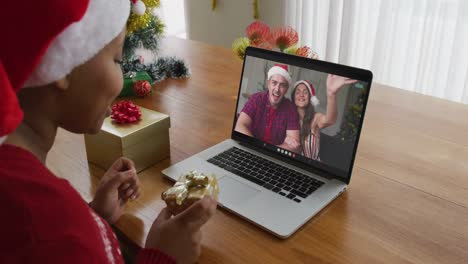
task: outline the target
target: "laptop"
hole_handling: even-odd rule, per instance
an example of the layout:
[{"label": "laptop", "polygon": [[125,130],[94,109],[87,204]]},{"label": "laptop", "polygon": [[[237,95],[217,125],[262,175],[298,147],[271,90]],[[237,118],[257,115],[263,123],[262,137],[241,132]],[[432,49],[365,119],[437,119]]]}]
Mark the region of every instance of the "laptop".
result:
[{"label": "laptop", "polygon": [[[169,167],[161,172],[168,178],[175,181],[182,175],[192,170],[208,174],[212,173],[217,176],[219,187],[219,206],[255,224],[280,238],[287,238],[347,189],[351,179],[353,167],[373,76],[370,71],[263,49],[248,47],[245,54],[233,123],[231,137],[207,149]],[[315,97],[319,103],[314,106],[312,115],[306,106],[311,93],[315,93]],[[327,96],[327,89],[340,86],[333,96]],[[294,85],[301,80],[307,81],[308,86],[297,87],[295,92]],[[306,122],[301,122],[300,109],[309,115]],[[309,124],[303,129],[304,124]],[[312,137],[310,131],[314,132]]]}]

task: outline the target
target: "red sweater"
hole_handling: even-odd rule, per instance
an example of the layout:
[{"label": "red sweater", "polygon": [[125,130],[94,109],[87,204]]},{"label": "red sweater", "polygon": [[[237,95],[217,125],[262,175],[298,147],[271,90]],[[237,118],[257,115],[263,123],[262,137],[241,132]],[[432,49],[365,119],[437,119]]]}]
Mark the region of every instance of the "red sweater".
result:
[{"label": "red sweater", "polygon": [[[43,165],[36,157],[26,150],[10,145],[0,145],[0,201],[2,213],[0,217],[0,263],[65,263],[69,264],[78,263],[124,263],[120,250],[118,241],[107,222],[97,215],[66,180],[58,178]],[[173,259],[160,251],[153,249],[143,249],[138,254],[137,263],[174,263]]]}]

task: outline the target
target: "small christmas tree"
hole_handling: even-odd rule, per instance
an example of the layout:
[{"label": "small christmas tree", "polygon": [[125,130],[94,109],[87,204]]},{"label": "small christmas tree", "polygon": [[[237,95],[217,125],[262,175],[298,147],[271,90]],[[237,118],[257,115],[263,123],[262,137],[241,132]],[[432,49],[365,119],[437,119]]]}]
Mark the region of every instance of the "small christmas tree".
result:
[{"label": "small christmas tree", "polygon": [[343,141],[354,141],[357,135],[359,125],[360,125],[363,112],[364,101],[368,92],[367,88],[363,88],[361,93],[358,96],[354,104],[349,105],[349,107],[344,118],[344,121],[341,126],[341,129],[338,134],[339,138]]},{"label": "small christmas tree", "polygon": [[160,6],[160,0],[131,0],[132,4],[132,12],[127,23],[127,33],[123,50],[123,60],[122,67],[125,77],[132,77],[138,72],[146,71],[151,78],[153,83],[161,81],[168,77],[171,78],[187,78],[190,74],[189,68],[183,60],[172,57],[158,57],[157,54],[161,38],[163,34],[165,26],[157,14],[157,10]]}]

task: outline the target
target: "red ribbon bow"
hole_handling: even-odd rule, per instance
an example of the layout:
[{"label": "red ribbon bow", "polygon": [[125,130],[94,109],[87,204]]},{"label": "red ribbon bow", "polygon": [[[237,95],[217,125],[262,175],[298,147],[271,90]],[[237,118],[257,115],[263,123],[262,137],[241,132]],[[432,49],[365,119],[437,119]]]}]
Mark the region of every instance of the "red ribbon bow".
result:
[{"label": "red ribbon bow", "polygon": [[112,105],[112,110],[111,119],[113,119],[116,123],[121,124],[129,123],[133,123],[138,121],[141,120],[141,112],[138,106],[133,103],[134,102],[124,100]]}]

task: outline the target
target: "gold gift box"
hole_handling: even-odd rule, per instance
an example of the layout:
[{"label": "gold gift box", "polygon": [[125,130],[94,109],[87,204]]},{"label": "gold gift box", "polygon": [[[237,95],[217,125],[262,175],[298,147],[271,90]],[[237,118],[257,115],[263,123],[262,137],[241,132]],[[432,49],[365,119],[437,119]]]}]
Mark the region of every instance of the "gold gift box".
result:
[{"label": "gold gift box", "polygon": [[106,170],[112,165],[114,161],[120,157],[125,157],[134,161],[137,172],[149,167],[165,158],[169,157],[169,135],[170,119],[168,115],[140,107],[141,113],[141,120],[135,123],[125,124],[115,124],[110,117],[105,118],[101,131],[97,134],[93,135],[85,135],[85,142],[88,161]]},{"label": "gold gift box", "polygon": [[165,201],[171,213],[175,215],[181,212],[190,206],[190,205],[208,195],[217,200],[219,192],[216,176],[213,174],[204,174],[194,170],[192,170],[178,179],[174,186],[170,188],[161,194],[161,198]]}]

